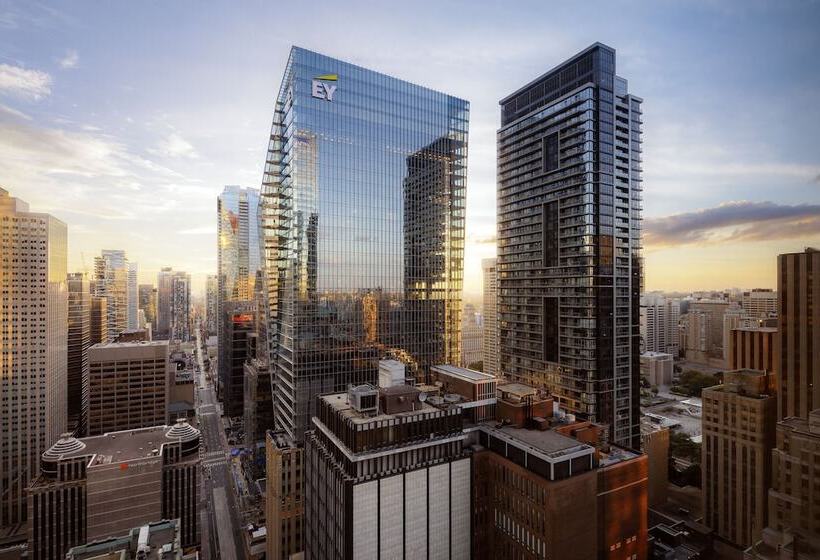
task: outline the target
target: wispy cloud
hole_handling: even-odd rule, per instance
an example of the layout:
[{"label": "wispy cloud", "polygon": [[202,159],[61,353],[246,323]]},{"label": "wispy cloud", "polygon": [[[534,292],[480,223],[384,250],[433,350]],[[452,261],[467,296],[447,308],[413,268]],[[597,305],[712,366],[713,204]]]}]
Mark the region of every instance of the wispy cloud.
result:
[{"label": "wispy cloud", "polygon": [[59,60],[59,64],[62,69],[73,69],[77,67],[79,62],[79,56],[76,50],[71,49],[67,51],[66,55]]},{"label": "wispy cloud", "polygon": [[820,204],[784,205],[768,202],[734,201],[721,204],[716,207],[662,217],[645,219],[644,223],[645,241],[648,248],[653,248],[693,244],[702,244],[804,238],[820,235]]},{"label": "wispy cloud", "polygon": [[208,226],[203,226],[187,229],[181,230],[177,232],[180,235],[197,235],[214,234],[216,231],[214,227]]},{"label": "wispy cloud", "polygon": [[159,155],[172,158],[184,158],[195,159],[199,156],[194,146],[179,134],[174,132],[160,141],[155,149],[150,149],[149,152],[155,155]]},{"label": "wispy cloud", "polygon": [[50,75],[45,72],[7,64],[0,64],[0,94],[9,94],[18,97],[38,100],[50,94],[52,80]]}]

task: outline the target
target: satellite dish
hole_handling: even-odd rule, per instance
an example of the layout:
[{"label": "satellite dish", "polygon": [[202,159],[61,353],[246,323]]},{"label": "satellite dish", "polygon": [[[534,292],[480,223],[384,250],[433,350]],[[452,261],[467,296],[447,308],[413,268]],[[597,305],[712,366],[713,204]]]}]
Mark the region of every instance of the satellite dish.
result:
[{"label": "satellite dish", "polygon": [[423,392],[420,392],[418,395],[418,400],[423,403],[424,402],[427,400],[427,393]]}]

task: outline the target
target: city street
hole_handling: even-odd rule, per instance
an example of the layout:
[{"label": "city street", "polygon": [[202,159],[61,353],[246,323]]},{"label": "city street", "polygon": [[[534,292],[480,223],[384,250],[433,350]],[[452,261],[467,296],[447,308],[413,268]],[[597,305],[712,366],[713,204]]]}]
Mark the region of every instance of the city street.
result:
[{"label": "city street", "polygon": [[196,351],[199,368],[196,382],[197,409],[202,435],[203,450],[202,455],[203,488],[202,505],[205,517],[202,528],[202,549],[204,558],[220,558],[224,560],[238,560],[245,557],[241,539],[241,524],[229,465],[227,461],[229,450],[221,420],[220,411],[212,384],[208,383],[200,350],[201,344],[198,329]]}]

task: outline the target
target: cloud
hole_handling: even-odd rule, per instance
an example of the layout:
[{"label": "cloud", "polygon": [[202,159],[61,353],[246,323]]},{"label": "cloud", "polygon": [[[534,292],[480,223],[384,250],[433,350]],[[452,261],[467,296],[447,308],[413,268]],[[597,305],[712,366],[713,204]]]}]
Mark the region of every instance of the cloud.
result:
[{"label": "cloud", "polygon": [[820,235],[820,204],[783,205],[769,202],[734,201],[721,204],[716,207],[662,217],[644,219],[644,241],[648,248],[666,247],[693,244],[707,244],[803,238]]},{"label": "cloud", "polygon": [[79,58],[78,54],[76,50],[68,50],[65,56],[59,60],[59,64],[62,69],[73,69],[78,66]]},{"label": "cloud", "polygon": [[174,132],[159,142],[156,149],[149,149],[150,153],[167,157],[176,158],[184,158],[195,159],[199,156],[193,145],[176,132]]},{"label": "cloud", "polygon": [[43,71],[27,69],[17,66],[6,64],[0,64],[0,94],[5,93],[18,97],[37,100],[50,94],[52,80],[50,75]]},{"label": "cloud", "polygon": [[180,235],[196,235],[215,234],[216,232],[215,228],[210,226],[202,226],[178,231],[177,233]]}]

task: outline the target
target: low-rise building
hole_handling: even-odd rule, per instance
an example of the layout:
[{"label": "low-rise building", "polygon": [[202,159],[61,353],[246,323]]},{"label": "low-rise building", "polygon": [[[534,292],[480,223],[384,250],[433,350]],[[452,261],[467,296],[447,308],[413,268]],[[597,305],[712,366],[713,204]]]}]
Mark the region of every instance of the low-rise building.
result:
[{"label": "low-rise building", "polygon": [[640,370],[641,376],[647,380],[653,386],[671,386],[673,382],[674,358],[671,354],[651,351],[641,354],[640,359]]}]

